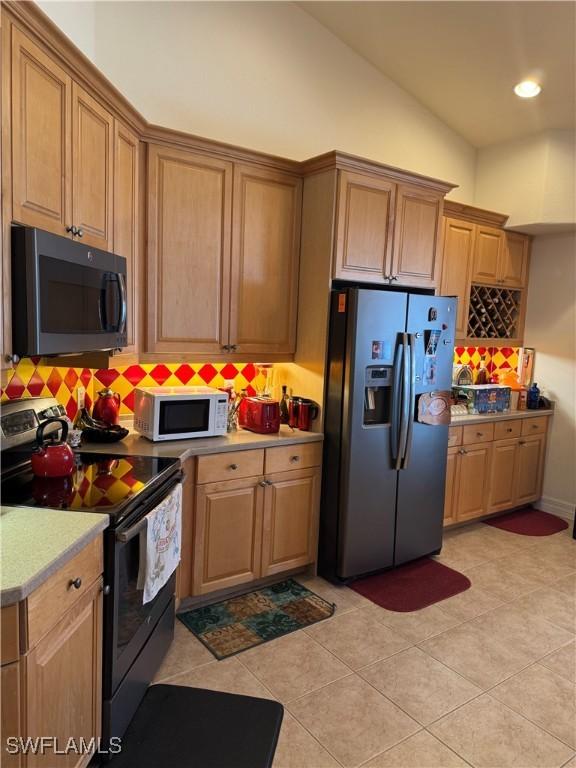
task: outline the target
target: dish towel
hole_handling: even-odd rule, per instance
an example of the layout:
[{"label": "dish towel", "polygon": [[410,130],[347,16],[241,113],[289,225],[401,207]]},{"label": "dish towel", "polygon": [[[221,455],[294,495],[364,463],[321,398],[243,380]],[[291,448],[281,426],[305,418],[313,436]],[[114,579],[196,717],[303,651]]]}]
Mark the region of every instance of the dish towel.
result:
[{"label": "dish towel", "polygon": [[154,599],[159,590],[166,584],[180,562],[181,542],[182,495],[182,487],[179,483],[162,502],[146,515],[146,527],[140,535],[140,562],[137,588],[143,590],[143,604],[147,603]]}]

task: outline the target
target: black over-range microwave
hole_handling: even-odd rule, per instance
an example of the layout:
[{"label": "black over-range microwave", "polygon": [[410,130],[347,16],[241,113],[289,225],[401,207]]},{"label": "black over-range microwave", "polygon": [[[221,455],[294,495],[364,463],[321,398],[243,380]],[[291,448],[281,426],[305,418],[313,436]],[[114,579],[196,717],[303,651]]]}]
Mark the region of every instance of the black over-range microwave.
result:
[{"label": "black over-range microwave", "polygon": [[126,324],[127,310],[126,281],[126,258],[35,228],[12,225],[12,314],[13,352],[20,356],[49,355],[86,352],[121,348],[127,344]]}]

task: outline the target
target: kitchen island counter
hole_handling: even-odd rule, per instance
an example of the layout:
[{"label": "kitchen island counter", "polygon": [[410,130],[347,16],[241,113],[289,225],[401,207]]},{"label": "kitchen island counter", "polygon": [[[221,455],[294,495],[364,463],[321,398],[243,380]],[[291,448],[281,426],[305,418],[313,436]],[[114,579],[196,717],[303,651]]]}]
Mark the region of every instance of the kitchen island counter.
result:
[{"label": "kitchen island counter", "polygon": [[51,575],[72,558],[108,526],[110,518],[105,514],[65,511],[25,507],[1,506],[0,514],[0,605],[4,606],[19,602],[27,597]]}]

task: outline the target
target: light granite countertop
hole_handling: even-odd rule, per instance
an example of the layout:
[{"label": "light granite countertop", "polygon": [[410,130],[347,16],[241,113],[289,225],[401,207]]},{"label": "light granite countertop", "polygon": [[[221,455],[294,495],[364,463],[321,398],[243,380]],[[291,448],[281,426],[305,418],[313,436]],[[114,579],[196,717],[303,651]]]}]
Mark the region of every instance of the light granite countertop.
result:
[{"label": "light granite countertop", "polygon": [[57,570],[104,530],[109,525],[109,518],[107,514],[77,512],[35,508],[1,506],[0,511],[0,606],[10,605],[24,599]]},{"label": "light granite countertop", "polygon": [[[193,456],[219,453],[233,451],[275,447],[322,441],[324,434],[305,431],[291,430],[287,425],[282,425],[279,433],[262,435],[245,430],[240,430],[223,436],[182,440],[152,442],[132,431],[124,440],[110,444],[93,443],[83,443],[82,451],[105,453],[112,455],[133,455],[178,458],[184,460]],[[128,428],[130,424],[124,424]]]},{"label": "light granite countertop", "polygon": [[478,414],[452,415],[451,420],[451,426],[457,426],[481,423],[520,419],[531,418],[539,416],[550,416],[554,414],[554,409],[539,409],[537,410],[517,410],[504,413]]}]

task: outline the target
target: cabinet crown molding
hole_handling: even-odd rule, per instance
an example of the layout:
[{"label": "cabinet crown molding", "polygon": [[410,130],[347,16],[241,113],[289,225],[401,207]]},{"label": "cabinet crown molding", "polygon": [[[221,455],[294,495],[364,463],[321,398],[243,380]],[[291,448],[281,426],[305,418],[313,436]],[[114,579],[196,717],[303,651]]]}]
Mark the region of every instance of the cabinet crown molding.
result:
[{"label": "cabinet crown molding", "polygon": [[444,216],[459,218],[479,224],[503,229],[509,217],[507,214],[503,214],[448,199],[444,201]]}]

